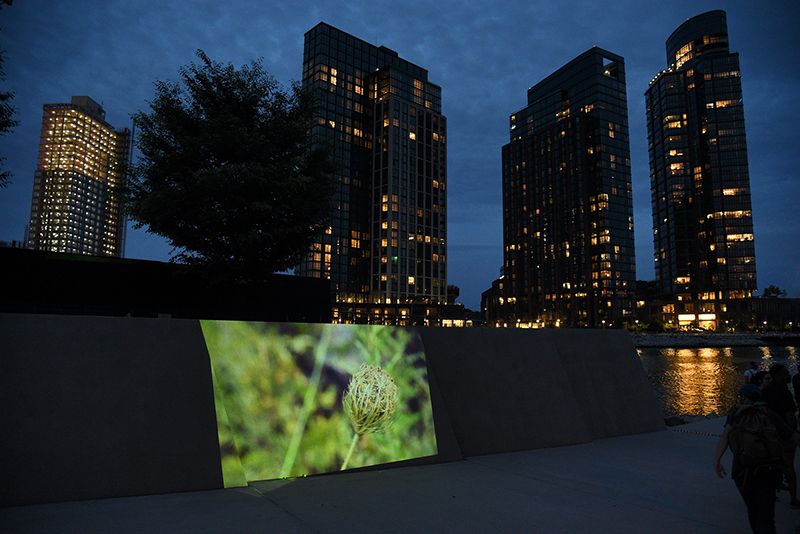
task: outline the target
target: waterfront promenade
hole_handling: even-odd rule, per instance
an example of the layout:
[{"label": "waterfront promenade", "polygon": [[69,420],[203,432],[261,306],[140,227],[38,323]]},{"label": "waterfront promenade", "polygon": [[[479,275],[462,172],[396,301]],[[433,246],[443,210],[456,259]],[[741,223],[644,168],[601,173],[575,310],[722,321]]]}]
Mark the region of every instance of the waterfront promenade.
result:
[{"label": "waterfront promenade", "polygon": [[631,337],[635,346],[639,348],[659,348],[663,347],[680,348],[725,347],[766,346],[774,345],[785,346],[790,345],[795,346],[800,345],[800,334],[783,332],[753,333],[748,332],[734,333],[699,332],[651,333],[631,333]]},{"label": "waterfront promenade", "polygon": [[[720,481],[712,471],[713,449],[724,420],[709,419],[656,432],[604,439],[578,445],[475,457],[448,463],[258,483],[248,488],[53,504],[0,509],[0,529],[6,532],[477,532],[550,532],[749,533],[744,506],[730,477]],[[794,532],[800,521],[800,511],[789,509],[787,493],[781,493],[776,508],[778,533]],[[729,468],[730,454],[723,462]]]}]

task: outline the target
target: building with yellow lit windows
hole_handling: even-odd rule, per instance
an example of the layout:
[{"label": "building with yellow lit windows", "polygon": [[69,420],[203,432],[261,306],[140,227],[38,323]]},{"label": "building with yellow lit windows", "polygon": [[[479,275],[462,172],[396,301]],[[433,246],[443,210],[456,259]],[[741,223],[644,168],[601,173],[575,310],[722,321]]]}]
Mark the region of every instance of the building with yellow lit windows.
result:
[{"label": "building with yellow lit windows", "polygon": [[121,212],[120,188],[124,183],[130,158],[131,133],[128,129],[116,130],[105,121],[105,112],[100,104],[86,96],[73,96],[70,103],[44,105],[38,162],[35,173],[27,247],[38,250],[104,256],[123,256],[125,218]]},{"label": "building with yellow lit windows", "polygon": [[487,319],[494,325],[526,327],[619,327],[632,321],[632,295],[635,288],[635,273],[632,192],[624,58],[594,46],[530,88],[527,94],[528,105],[509,117],[510,142],[502,147],[503,223],[504,264],[503,275],[485,296]]},{"label": "building with yellow lit windows", "polygon": [[738,54],[729,51],[726,14],[718,9],[693,17],[677,28],[666,41],[668,67],[651,80],[646,96],[656,281],[663,305],[662,320],[684,327],[719,328],[746,312],[749,298],[757,287],[753,225],[740,71]]},{"label": "building with yellow lit windows", "polygon": [[303,83],[315,96],[313,139],[331,148],[337,184],[329,224],[297,271],[300,275],[331,279],[334,304],[332,311],[333,322],[412,324],[440,324],[440,312],[447,299],[446,234],[446,119],[441,113],[441,88],[428,81],[428,71],[399,57],[398,53],[383,46],[377,47],[322,22],[305,33]]}]

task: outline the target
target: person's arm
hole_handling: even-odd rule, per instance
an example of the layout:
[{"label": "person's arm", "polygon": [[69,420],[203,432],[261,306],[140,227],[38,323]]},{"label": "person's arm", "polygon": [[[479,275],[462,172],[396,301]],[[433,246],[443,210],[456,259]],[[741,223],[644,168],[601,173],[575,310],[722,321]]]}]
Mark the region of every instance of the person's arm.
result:
[{"label": "person's arm", "polygon": [[731,428],[731,424],[726,424],[717,444],[715,452],[715,460],[714,465],[717,476],[721,478],[725,478],[726,471],[722,465],[721,460],[728,446],[728,435]]}]

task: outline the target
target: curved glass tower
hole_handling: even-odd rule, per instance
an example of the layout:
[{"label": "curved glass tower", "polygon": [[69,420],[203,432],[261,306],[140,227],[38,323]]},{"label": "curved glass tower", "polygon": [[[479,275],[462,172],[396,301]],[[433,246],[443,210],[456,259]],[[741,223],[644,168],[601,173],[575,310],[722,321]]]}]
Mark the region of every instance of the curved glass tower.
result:
[{"label": "curved glass tower", "polygon": [[723,319],[745,309],[747,300],[756,288],[756,273],[750,188],[739,61],[738,54],[730,51],[725,12],[717,9],[689,19],[675,30],[666,41],[667,67],[653,78],[646,93],[646,99],[654,243],[655,272],[659,291],[667,302],[662,310],[664,319],[676,324],[716,328]]}]

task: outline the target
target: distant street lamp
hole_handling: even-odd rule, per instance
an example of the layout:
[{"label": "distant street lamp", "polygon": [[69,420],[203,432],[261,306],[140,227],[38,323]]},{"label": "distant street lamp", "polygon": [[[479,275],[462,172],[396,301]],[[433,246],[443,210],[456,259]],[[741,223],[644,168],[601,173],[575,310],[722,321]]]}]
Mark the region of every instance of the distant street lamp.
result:
[{"label": "distant street lamp", "polygon": [[604,320],[600,321],[602,322],[602,328],[605,328],[605,325],[606,321]]}]

